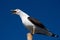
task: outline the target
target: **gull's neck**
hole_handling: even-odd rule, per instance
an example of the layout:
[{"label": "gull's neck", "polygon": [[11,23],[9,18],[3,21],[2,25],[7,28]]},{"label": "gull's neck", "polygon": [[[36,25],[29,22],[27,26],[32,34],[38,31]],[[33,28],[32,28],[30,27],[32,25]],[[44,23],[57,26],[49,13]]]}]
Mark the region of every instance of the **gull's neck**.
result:
[{"label": "gull's neck", "polygon": [[29,17],[29,15],[22,11],[17,14],[22,18],[20,19],[24,19],[28,17]]}]

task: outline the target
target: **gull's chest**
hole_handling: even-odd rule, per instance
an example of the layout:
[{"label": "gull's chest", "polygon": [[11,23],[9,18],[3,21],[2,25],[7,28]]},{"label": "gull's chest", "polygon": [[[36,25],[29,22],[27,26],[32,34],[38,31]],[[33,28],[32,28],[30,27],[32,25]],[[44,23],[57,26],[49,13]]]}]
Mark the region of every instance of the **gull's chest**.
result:
[{"label": "gull's chest", "polygon": [[25,26],[32,25],[34,25],[27,19],[29,18],[22,18],[22,22]]},{"label": "gull's chest", "polygon": [[33,28],[35,28],[34,24],[30,22],[28,18],[24,18],[23,17],[22,22],[28,30],[32,31]]}]

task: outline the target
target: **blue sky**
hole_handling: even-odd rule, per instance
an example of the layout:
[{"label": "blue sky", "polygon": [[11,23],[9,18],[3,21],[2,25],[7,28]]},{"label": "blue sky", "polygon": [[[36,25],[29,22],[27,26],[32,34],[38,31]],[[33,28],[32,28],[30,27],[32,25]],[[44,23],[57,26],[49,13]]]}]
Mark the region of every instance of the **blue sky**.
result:
[{"label": "blue sky", "polygon": [[[18,17],[20,16],[14,15],[10,12],[11,9],[15,9],[18,8],[22,10],[31,16],[38,19],[40,21],[51,31],[54,33],[58,34],[59,36],[60,34],[60,0],[0,0],[0,40],[26,40],[26,35],[28,32],[28,31],[23,25],[21,22],[21,19]],[[36,40],[60,40],[59,38],[55,38],[42,35],[37,35],[37,34],[33,36],[33,39]]]}]

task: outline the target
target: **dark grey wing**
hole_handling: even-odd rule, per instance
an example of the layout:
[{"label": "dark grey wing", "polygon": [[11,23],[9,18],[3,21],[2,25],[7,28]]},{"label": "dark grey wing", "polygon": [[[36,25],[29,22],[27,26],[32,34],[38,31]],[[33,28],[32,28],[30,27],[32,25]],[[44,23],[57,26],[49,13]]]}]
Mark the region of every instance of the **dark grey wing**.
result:
[{"label": "dark grey wing", "polygon": [[43,29],[47,30],[43,24],[36,19],[31,17],[28,17],[28,21],[29,20],[38,27],[42,28]]},{"label": "dark grey wing", "polygon": [[[33,24],[37,26],[36,30],[35,31],[36,34],[41,34],[54,37],[59,37],[59,36],[47,30],[43,24],[36,19],[31,17],[28,17],[28,21],[29,19]],[[40,28],[39,29],[39,27],[40,27]]]}]

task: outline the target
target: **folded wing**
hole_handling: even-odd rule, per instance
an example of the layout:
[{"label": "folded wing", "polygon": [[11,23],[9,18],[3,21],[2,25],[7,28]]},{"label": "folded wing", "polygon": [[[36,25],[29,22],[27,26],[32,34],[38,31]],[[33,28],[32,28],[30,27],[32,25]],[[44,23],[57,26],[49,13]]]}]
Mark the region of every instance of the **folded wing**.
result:
[{"label": "folded wing", "polygon": [[31,17],[28,17],[28,21],[29,20],[35,25],[38,27],[42,28],[43,29],[47,30],[43,24],[36,19]]}]

